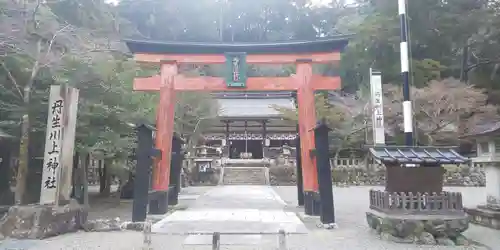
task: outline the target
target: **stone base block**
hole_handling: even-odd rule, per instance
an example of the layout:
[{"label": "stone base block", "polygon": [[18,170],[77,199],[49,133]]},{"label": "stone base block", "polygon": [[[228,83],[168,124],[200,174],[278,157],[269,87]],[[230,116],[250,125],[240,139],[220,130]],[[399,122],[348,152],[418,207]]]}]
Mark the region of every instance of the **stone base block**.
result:
[{"label": "stone base block", "polygon": [[425,215],[401,215],[395,216],[372,210],[366,213],[366,218],[369,226],[376,231],[380,235],[382,239],[399,243],[409,243],[425,245],[445,245],[449,246],[462,245],[469,245],[469,241],[461,234],[470,226],[465,212],[462,216],[449,216],[441,218],[436,215],[429,215],[427,219]]},{"label": "stone base block", "polygon": [[113,219],[100,219],[96,220],[88,221],[84,224],[82,229],[86,231],[87,232],[103,232],[120,231],[123,229],[128,229],[128,224],[140,224],[138,223],[122,223],[120,222],[120,218],[117,218]]},{"label": "stone base block", "polygon": [[82,226],[87,220],[88,209],[74,202],[64,206],[57,207],[50,205],[38,205],[12,206],[4,217],[0,221],[0,233],[7,237],[17,238],[18,239],[41,239],[76,231],[82,228]]},{"label": "stone base block", "polygon": [[500,230],[500,211],[496,210],[489,209],[488,207],[484,206],[479,206],[475,208],[464,208],[465,211],[468,215],[471,223],[487,227],[498,230]]}]

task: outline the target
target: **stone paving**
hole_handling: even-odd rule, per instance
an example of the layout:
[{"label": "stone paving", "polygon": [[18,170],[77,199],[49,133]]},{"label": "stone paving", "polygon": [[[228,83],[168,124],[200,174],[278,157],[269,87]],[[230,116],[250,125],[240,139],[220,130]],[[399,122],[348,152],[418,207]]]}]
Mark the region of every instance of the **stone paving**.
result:
[{"label": "stone paving", "polygon": [[[262,234],[277,233],[281,228],[290,233],[308,233],[304,225],[294,212],[287,212],[283,210],[286,204],[276,193],[271,186],[253,186],[218,186],[199,197],[191,207],[184,211],[177,211],[153,225],[152,229],[153,233],[164,234],[209,234],[215,232],[235,234]],[[203,240],[203,236],[189,236],[187,241],[199,239]]]},{"label": "stone paving", "polygon": [[[304,218],[300,225],[291,214],[302,210],[296,208],[296,189],[292,187],[274,187],[274,192],[268,191],[272,188],[266,187],[245,190],[244,187],[236,186],[214,187],[202,195],[192,194],[198,187],[193,187],[183,190],[190,193],[180,197],[190,199],[190,208],[171,217],[167,217],[155,226],[156,233],[152,235],[152,250],[166,249],[173,250],[200,250],[211,249],[211,240],[209,235],[191,235],[169,234],[161,229],[162,225],[174,223],[189,224],[198,223],[200,219],[208,222],[204,226],[196,228],[209,231],[208,227],[220,224],[227,225],[225,221],[247,220],[247,225],[255,225],[261,223],[269,223],[270,217],[265,213],[282,213],[288,216],[274,219],[271,223],[292,223],[297,225],[297,233],[287,236],[288,250],[324,250],[340,249],[359,250],[363,249],[372,250],[457,249],[500,249],[500,232],[481,227],[473,226],[467,231],[465,235],[475,241],[482,243],[483,245],[464,247],[420,246],[390,243],[381,240],[366,227],[364,211],[368,208],[368,187],[334,188],[334,192],[338,229],[332,230],[324,230],[316,227],[317,218]],[[123,232],[95,233],[86,233],[82,232],[60,236],[41,241],[19,241],[7,240],[0,244],[0,250],[13,249],[46,250],[66,249],[71,250],[123,250],[142,249],[143,234],[139,232],[127,231]],[[221,236],[221,249],[242,250],[258,249],[263,250],[277,249],[277,236],[270,234],[233,234]],[[484,202],[484,188],[453,188],[453,191],[459,191],[463,193],[465,206],[472,206]],[[185,219],[194,214],[206,214],[207,218]],[[221,229],[234,232],[239,231],[223,226],[218,226],[211,229]],[[234,215],[229,213],[242,213],[246,216]],[[183,232],[193,231],[188,226]],[[231,212],[224,209],[232,207]],[[235,197],[236,192],[241,195]],[[231,197],[228,201],[225,197]]]}]

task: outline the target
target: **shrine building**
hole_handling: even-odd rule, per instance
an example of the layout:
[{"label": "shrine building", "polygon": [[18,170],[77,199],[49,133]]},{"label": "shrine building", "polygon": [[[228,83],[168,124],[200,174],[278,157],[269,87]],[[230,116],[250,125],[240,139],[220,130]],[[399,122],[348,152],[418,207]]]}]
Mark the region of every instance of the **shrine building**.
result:
[{"label": "shrine building", "polygon": [[296,123],[283,119],[281,113],[275,108],[278,107],[294,110],[296,106],[293,96],[293,92],[288,91],[272,92],[251,92],[239,91],[237,92],[218,92],[212,94],[219,107],[218,116],[211,127],[203,134],[204,139],[204,145],[212,148],[220,148],[220,157],[228,159],[266,159],[275,155],[272,149],[282,148],[285,144],[294,148],[297,135]]}]

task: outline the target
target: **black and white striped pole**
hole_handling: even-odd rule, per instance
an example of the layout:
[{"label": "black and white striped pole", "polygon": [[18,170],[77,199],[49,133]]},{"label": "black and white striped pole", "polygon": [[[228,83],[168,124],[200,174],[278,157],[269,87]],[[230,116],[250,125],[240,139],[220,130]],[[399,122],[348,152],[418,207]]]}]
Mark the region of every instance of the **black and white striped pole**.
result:
[{"label": "black and white striped pole", "polygon": [[408,146],[413,146],[413,135],[412,106],[410,99],[409,72],[409,58],[407,26],[406,4],[406,0],[398,0],[398,7],[400,19],[401,33],[400,53],[401,67],[401,72],[403,80],[403,112],[405,140],[405,144]]}]

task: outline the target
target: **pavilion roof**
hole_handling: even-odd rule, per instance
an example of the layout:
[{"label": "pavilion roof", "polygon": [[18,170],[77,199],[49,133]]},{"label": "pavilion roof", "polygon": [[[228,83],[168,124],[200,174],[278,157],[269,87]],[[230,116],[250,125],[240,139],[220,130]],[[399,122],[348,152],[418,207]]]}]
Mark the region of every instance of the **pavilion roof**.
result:
[{"label": "pavilion roof", "polygon": [[374,146],[369,149],[370,153],[376,160],[380,160],[382,163],[415,164],[459,164],[468,162],[470,160],[456,152],[453,148],[437,147],[423,147],[419,146],[415,147],[401,146]]},{"label": "pavilion roof", "polygon": [[250,54],[286,54],[315,53],[341,51],[347,46],[350,36],[344,35],[318,39],[310,41],[294,41],[263,43],[211,43],[191,42],[169,41],[139,40],[124,40],[131,53],[168,54],[221,54],[235,52],[242,52]]}]

